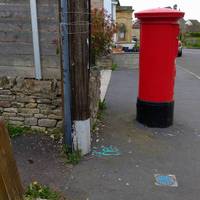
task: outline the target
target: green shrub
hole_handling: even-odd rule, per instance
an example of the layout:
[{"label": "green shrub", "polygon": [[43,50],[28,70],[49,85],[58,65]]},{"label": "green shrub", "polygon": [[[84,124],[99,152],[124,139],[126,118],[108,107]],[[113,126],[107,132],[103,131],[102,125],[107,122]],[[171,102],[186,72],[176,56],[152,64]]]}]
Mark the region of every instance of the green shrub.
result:
[{"label": "green shrub", "polygon": [[186,37],[184,41],[185,46],[189,48],[199,48],[200,46],[200,37]]},{"label": "green shrub", "polygon": [[191,32],[190,35],[192,37],[200,37],[200,32]]},{"label": "green shrub", "polygon": [[93,9],[91,12],[92,17],[91,36],[91,48],[92,64],[95,65],[96,59],[96,58],[109,54],[110,48],[112,47],[113,41],[113,37],[117,30],[116,24],[114,23],[110,15],[103,9],[101,10],[97,9]]},{"label": "green shrub", "polygon": [[200,44],[187,44],[186,47],[189,48],[200,48]]}]

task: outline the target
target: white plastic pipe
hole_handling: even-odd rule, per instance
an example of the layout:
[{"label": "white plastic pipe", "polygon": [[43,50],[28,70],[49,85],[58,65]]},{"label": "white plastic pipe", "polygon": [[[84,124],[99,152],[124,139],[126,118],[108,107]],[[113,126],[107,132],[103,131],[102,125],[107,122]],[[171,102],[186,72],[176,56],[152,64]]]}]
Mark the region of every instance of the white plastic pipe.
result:
[{"label": "white plastic pipe", "polygon": [[39,39],[38,26],[37,11],[37,7],[36,0],[30,0],[31,19],[32,29],[33,44],[34,54],[35,73],[35,78],[39,80],[42,79],[41,67],[40,52]]}]

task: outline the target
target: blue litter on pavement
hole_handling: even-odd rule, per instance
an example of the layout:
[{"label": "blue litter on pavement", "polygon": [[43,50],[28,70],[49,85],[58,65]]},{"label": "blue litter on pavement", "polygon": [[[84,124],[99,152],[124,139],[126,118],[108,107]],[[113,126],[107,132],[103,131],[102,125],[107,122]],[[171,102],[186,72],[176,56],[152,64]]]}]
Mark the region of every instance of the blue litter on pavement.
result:
[{"label": "blue litter on pavement", "polygon": [[120,156],[121,154],[121,153],[117,147],[109,146],[107,147],[103,147],[98,150],[93,150],[92,153],[93,156],[101,157],[108,156]]},{"label": "blue litter on pavement", "polygon": [[175,175],[154,175],[155,177],[156,182],[154,183],[158,186],[164,186],[177,187],[178,185]]}]

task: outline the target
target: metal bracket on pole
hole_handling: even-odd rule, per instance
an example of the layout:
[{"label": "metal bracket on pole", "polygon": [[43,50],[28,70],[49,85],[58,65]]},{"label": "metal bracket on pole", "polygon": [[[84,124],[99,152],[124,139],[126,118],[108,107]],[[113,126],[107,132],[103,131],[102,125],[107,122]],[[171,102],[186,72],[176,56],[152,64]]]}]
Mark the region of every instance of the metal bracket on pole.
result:
[{"label": "metal bracket on pole", "polygon": [[37,11],[37,7],[36,0],[30,0],[31,19],[32,27],[33,46],[34,52],[34,56],[35,72],[35,78],[39,80],[42,79],[41,67],[40,54],[39,39],[38,26]]}]

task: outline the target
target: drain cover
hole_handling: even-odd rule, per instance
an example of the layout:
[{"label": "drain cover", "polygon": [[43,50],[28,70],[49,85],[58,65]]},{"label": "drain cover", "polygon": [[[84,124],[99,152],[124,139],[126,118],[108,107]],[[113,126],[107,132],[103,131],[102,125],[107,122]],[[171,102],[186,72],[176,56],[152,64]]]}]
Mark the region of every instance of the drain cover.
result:
[{"label": "drain cover", "polygon": [[155,185],[160,186],[166,186],[173,187],[177,187],[178,185],[176,178],[176,176],[174,175],[164,175],[156,174],[154,175],[155,179]]}]

